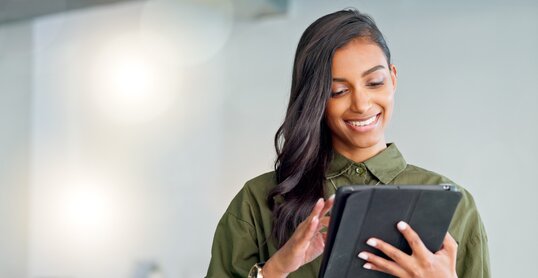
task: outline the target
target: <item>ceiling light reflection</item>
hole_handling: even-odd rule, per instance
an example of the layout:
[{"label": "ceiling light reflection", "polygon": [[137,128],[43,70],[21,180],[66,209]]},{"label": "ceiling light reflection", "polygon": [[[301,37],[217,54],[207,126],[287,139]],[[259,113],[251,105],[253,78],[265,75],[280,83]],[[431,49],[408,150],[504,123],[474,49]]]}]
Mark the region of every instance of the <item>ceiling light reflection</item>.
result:
[{"label": "ceiling light reflection", "polygon": [[108,118],[120,123],[139,123],[153,120],[169,109],[179,92],[180,73],[172,68],[157,63],[146,49],[140,46],[141,42],[137,35],[126,35],[118,39],[108,41],[97,54],[93,67],[92,89],[89,91],[97,109]]}]

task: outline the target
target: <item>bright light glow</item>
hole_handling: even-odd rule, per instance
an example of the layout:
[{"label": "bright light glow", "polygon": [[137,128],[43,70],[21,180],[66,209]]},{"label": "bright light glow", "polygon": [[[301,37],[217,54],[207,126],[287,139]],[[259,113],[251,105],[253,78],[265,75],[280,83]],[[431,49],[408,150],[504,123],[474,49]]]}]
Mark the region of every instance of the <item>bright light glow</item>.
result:
[{"label": "bright light glow", "polygon": [[111,212],[111,207],[110,202],[107,198],[108,196],[102,192],[98,192],[97,188],[88,187],[79,189],[78,191],[70,192],[66,199],[65,207],[67,215],[66,216],[66,222],[71,224],[76,231],[82,231],[95,230],[95,229],[103,226],[109,222],[107,218],[107,212]]},{"label": "bright light glow", "polygon": [[[30,277],[110,277],[111,266],[122,268],[132,260],[132,249],[141,239],[140,233],[143,229],[138,217],[144,213],[140,208],[140,196],[132,182],[129,174],[123,173],[121,169],[102,169],[94,168],[95,162],[83,162],[77,158],[54,158],[63,151],[56,147],[52,147],[48,144],[38,144],[39,154],[36,158],[37,166],[32,170],[31,207],[29,230],[29,245],[31,249],[29,262],[32,266]],[[125,275],[112,275],[116,277],[129,277]]]},{"label": "bright light glow", "polygon": [[64,179],[63,185],[60,185],[57,205],[56,218],[60,226],[72,236],[72,240],[76,242],[101,242],[109,236],[113,228],[115,220],[120,213],[118,204],[122,201],[114,193],[114,184],[106,180],[88,176],[80,175],[73,179]]},{"label": "bright light glow", "polygon": [[146,64],[142,61],[125,61],[125,63],[121,65],[116,69],[117,73],[115,80],[111,80],[115,83],[115,89],[126,98],[131,97],[134,99],[139,99],[146,93],[151,89],[151,82],[153,78],[152,73],[148,68]]},{"label": "bright light glow", "polygon": [[165,113],[176,100],[181,91],[180,84],[181,70],[185,70],[188,66],[198,65],[211,59],[223,48],[231,32],[233,21],[233,6],[231,0],[148,0],[143,5],[139,27],[124,34],[113,32],[103,35],[102,44],[91,53],[96,53],[95,57],[90,57],[92,64],[89,94],[93,104],[91,109],[96,108],[98,113],[92,114],[106,117],[116,123],[133,124],[151,121]]},{"label": "bright light glow", "polygon": [[104,83],[109,86],[108,95],[109,100],[115,103],[122,103],[129,107],[143,108],[144,104],[152,97],[152,94],[156,94],[156,90],[158,86],[155,79],[156,69],[153,68],[140,57],[132,56],[134,57],[121,57],[111,63],[109,68],[103,71],[107,73],[103,77],[105,78]]},{"label": "bright light glow", "polygon": [[141,44],[140,38],[135,33],[112,40],[108,40],[99,51],[94,63],[91,93],[91,97],[102,115],[121,123],[137,123],[150,121],[165,112],[174,101],[179,92],[179,81],[181,74],[176,70],[156,62]]}]

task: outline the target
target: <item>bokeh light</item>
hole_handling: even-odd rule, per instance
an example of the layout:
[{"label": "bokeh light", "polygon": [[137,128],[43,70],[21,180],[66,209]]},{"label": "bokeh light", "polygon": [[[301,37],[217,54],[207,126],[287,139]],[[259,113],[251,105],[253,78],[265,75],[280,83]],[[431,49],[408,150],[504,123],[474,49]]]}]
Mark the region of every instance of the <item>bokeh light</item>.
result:
[{"label": "bokeh light", "polygon": [[181,75],[179,71],[156,62],[141,44],[140,37],[136,34],[128,34],[105,42],[93,61],[90,95],[99,113],[116,122],[123,123],[138,123],[150,121],[161,115],[169,108],[180,92],[180,81]]},{"label": "bokeh light", "polygon": [[116,236],[117,224],[120,218],[126,217],[125,210],[128,205],[128,199],[117,191],[121,188],[120,179],[110,177],[90,171],[83,172],[79,167],[73,167],[68,173],[58,171],[58,167],[50,167],[49,171],[54,174],[41,177],[50,185],[48,189],[50,193],[42,197],[40,204],[41,210],[38,214],[49,220],[48,227],[58,231],[57,236],[62,237],[63,242],[86,248],[96,245],[101,245],[111,241]]},{"label": "bokeh light", "polygon": [[105,227],[111,225],[110,217],[114,214],[114,210],[110,194],[103,190],[102,186],[93,181],[82,181],[77,184],[71,184],[71,187],[62,192],[63,196],[62,202],[65,213],[63,222],[67,223],[76,234],[85,234],[90,233],[94,234]]}]

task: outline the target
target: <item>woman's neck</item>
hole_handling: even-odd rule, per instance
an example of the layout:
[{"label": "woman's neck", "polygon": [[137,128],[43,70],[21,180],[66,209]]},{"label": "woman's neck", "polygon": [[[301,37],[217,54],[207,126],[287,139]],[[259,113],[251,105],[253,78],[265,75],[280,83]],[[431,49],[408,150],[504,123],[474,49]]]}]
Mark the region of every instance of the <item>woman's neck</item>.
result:
[{"label": "woman's neck", "polygon": [[385,149],[387,148],[386,143],[383,139],[374,145],[367,147],[363,148],[359,147],[349,148],[345,148],[338,146],[333,146],[334,150],[342,155],[347,158],[358,163],[363,162],[373,157]]}]

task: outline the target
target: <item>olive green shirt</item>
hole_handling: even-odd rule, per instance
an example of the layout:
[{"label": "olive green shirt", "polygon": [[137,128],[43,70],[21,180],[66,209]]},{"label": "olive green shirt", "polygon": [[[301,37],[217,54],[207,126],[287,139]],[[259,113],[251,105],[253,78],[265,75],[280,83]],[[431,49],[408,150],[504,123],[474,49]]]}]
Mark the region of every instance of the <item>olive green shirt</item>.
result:
[{"label": "olive green shirt", "polygon": [[[210,263],[206,277],[247,277],[249,270],[255,263],[267,261],[277,250],[275,243],[270,237],[272,225],[272,214],[267,203],[267,195],[276,185],[276,177],[274,172],[269,172],[247,182],[243,188],[234,198],[219,222],[214,237]],[[433,172],[406,163],[395,144],[389,144],[386,149],[375,156],[362,163],[356,163],[335,152],[326,175],[325,197],[332,195],[338,187],[351,184],[377,185],[392,184],[455,184],[449,179]],[[490,277],[489,258],[486,232],[471,194],[461,186],[456,185],[461,192],[463,197],[455,213],[449,229],[450,233],[458,243],[458,248],[456,269],[459,278],[471,278]],[[318,277],[321,260],[321,256],[288,276],[292,278]]]}]

